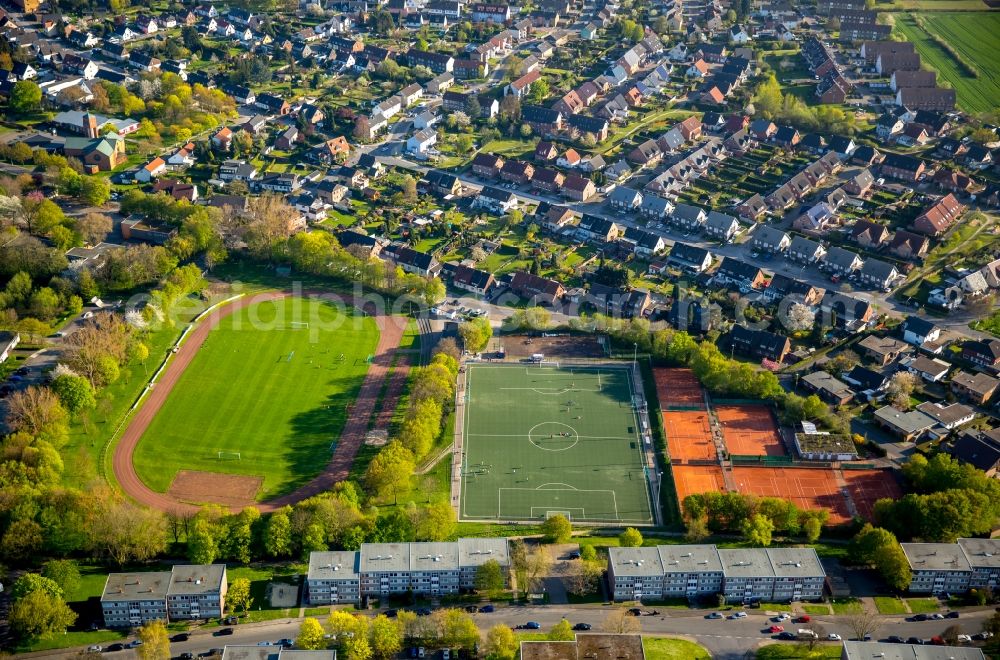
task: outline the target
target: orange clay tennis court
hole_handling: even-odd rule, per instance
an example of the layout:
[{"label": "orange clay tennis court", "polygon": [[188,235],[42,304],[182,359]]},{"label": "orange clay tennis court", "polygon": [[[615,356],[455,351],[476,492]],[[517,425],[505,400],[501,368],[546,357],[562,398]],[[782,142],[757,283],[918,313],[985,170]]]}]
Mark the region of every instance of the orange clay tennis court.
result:
[{"label": "orange clay tennis court", "polygon": [[838,486],[835,471],[828,469],[800,468],[745,467],[733,467],[733,475],[739,492],[766,497],[776,497],[791,500],[801,509],[814,509],[825,508],[830,511],[827,525],[836,525],[845,523],[851,520],[845,499]]},{"label": "orange clay tennis court", "polygon": [[674,368],[656,368],[653,373],[661,409],[666,411],[672,406],[697,407],[704,410],[704,399],[701,384],[690,369]]},{"label": "orange clay tennis court", "polygon": [[719,466],[703,465],[672,465],[672,471],[678,503],[682,504],[687,495],[709,492],[726,492],[722,470]]},{"label": "orange clay tennis court", "polygon": [[852,500],[857,510],[858,514],[867,520],[871,520],[875,502],[884,498],[899,499],[902,495],[902,491],[892,472],[888,470],[873,469],[869,470],[845,470],[842,473]]},{"label": "orange clay tennis court", "polygon": [[672,461],[677,462],[691,460],[714,460],[718,457],[713,440],[707,412],[699,411],[672,411],[663,413],[663,419],[669,455]]},{"label": "orange clay tennis court", "polygon": [[729,452],[734,455],[767,456],[783,456],[787,455],[770,408],[762,405],[714,405],[716,414],[722,427],[724,441]]}]

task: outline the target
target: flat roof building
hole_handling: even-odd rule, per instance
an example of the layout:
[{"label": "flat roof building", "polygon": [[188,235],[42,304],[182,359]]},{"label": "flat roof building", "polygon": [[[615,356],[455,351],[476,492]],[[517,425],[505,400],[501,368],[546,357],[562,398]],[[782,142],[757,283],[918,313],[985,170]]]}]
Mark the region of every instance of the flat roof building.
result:
[{"label": "flat roof building", "polygon": [[359,553],[355,551],[321,551],[311,553],[306,581],[306,599],[310,604],[319,605],[360,602],[360,590]]},{"label": "flat roof building", "polygon": [[113,573],[108,575],[101,598],[101,604],[105,625],[109,628],[121,628],[136,627],[155,620],[167,620],[166,596],[171,576],[171,572],[148,572],[144,573]]},{"label": "flat roof building", "polygon": [[967,590],[971,579],[972,568],[961,547],[956,543],[902,543],[901,546],[912,571],[912,579],[908,590],[914,593],[929,593],[936,594],[948,592],[960,593]]},{"label": "flat roof building", "polygon": [[307,593],[310,603],[325,604],[340,602],[356,602],[366,596],[378,596],[411,592],[432,595],[456,594],[463,589],[473,589],[479,567],[491,560],[497,560],[506,580],[511,566],[507,538],[463,538],[454,542],[364,543],[359,551],[327,552],[311,552],[309,571],[307,578]]},{"label": "flat roof building", "polygon": [[968,647],[899,644],[882,642],[872,642],[844,641],[840,660],[986,660],[982,649]]},{"label": "flat roof building", "polygon": [[637,600],[687,596],[690,600],[723,592],[728,602],[742,602],[758,600],[779,601],[815,600],[822,597],[825,583],[825,572],[814,550],[810,548],[740,549],[719,549],[713,545],[663,545],[655,548],[609,548],[608,571],[615,600]]}]

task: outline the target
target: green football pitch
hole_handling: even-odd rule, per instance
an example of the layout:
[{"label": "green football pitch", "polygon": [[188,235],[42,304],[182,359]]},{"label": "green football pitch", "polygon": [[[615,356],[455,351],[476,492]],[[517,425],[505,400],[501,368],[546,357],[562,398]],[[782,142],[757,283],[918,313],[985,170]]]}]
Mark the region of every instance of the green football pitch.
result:
[{"label": "green football pitch", "polygon": [[597,367],[475,364],[467,367],[466,378],[461,515],[466,519],[539,520],[558,513],[576,521],[652,523],[651,507],[637,416],[634,409],[629,369],[610,366]]},{"label": "green football pitch", "polygon": [[373,318],[338,311],[333,305],[313,299],[291,297],[254,304],[221,319],[177,382],[140,441],[132,458],[138,474],[150,488],[165,493],[179,469],[264,477],[258,498],[264,500],[291,491],[320,472],[328,461],[345,422],[348,404],[353,403],[368,369],[367,357],[374,352],[380,334]]}]

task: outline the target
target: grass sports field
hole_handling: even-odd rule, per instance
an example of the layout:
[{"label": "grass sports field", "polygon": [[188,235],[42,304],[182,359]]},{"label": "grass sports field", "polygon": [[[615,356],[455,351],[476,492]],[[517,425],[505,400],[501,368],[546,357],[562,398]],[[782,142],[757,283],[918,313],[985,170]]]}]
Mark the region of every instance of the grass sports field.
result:
[{"label": "grass sports field", "polygon": [[637,417],[633,408],[630,370],[615,367],[583,368],[574,366],[480,365],[467,366],[462,502],[461,513],[465,519],[538,520],[559,512],[577,521],[652,523],[652,516]]},{"label": "grass sports field", "polygon": [[[912,16],[899,14],[895,16],[896,29],[910,41],[914,42],[923,62],[938,72],[939,80],[947,80],[956,91],[959,105],[968,112],[980,112],[994,109],[1000,96],[1000,41],[1000,12],[925,12],[920,15],[926,30],[919,26]],[[968,62],[978,70],[978,77],[974,77],[953,55],[943,48],[929,35],[928,31],[939,37],[953,48]]]},{"label": "grass sports field", "polygon": [[179,469],[262,477],[263,481],[257,499],[268,499],[292,490],[320,472],[330,458],[331,449],[345,422],[347,405],[353,402],[369,367],[365,359],[375,350],[379,334],[373,318],[345,315],[331,304],[312,299],[291,297],[254,304],[220,320],[166,400],[139,443],[133,458],[137,473],[150,488],[165,493]]}]

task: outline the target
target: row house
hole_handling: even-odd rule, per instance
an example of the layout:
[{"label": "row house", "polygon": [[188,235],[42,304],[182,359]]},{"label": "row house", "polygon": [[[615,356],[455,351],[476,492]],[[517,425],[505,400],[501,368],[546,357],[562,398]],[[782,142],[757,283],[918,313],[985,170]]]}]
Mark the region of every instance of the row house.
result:
[{"label": "row house", "polygon": [[763,270],[754,265],[738,259],[726,256],[713,276],[720,283],[734,285],[744,291],[761,290],[768,282]]},{"label": "row house", "polygon": [[713,261],[711,253],[707,250],[703,248],[679,242],[676,242],[671,249],[668,259],[668,264],[679,268],[683,271],[695,274],[700,274],[705,272],[710,268]]},{"label": "row house", "polygon": [[795,236],[791,241],[786,252],[786,258],[790,261],[805,265],[815,265],[824,259],[826,255],[826,250],[819,242],[800,236]]},{"label": "row house", "polygon": [[406,54],[406,59],[410,66],[425,66],[433,72],[439,74],[453,71],[455,63],[455,58],[445,54],[419,50],[411,48]]},{"label": "row house", "polygon": [[949,193],[934,203],[913,221],[912,228],[915,232],[927,236],[937,237],[945,233],[959,218],[966,208],[958,200],[953,193]]},{"label": "row house", "polygon": [[791,350],[791,342],[786,336],[762,330],[753,330],[740,325],[735,325],[731,330],[729,338],[731,349],[744,355],[770,360],[779,364],[783,363],[784,359]]}]

